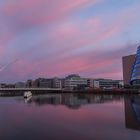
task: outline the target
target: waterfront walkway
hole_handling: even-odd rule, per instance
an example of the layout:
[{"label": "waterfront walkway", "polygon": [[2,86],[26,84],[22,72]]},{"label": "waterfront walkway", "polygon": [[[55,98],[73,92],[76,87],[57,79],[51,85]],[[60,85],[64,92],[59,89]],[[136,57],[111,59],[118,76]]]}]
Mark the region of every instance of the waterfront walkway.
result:
[{"label": "waterfront walkway", "polygon": [[0,88],[0,91],[62,91],[62,89],[60,88]]},{"label": "waterfront walkway", "polygon": [[100,89],[100,90],[75,90],[73,91],[67,90],[60,88],[0,88],[0,96],[13,96],[24,95],[22,94],[26,91],[30,91],[35,95],[40,94],[44,93],[42,94],[49,93],[86,93],[101,94],[140,94],[139,90],[133,89],[127,89],[111,90],[106,90],[108,91],[104,90]]}]

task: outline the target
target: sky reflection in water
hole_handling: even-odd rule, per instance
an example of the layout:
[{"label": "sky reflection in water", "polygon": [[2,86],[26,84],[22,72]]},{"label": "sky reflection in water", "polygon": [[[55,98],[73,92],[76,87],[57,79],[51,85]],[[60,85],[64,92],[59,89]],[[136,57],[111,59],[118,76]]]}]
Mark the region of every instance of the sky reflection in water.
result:
[{"label": "sky reflection in water", "polygon": [[66,140],[103,140],[116,140],[120,139],[127,140],[133,140],[131,139],[140,140],[140,125],[139,121],[140,107],[140,96],[134,96],[130,97],[126,96],[100,95],[92,95],[60,94],[48,94],[44,95],[34,96],[28,100],[24,100],[23,97],[0,97],[0,123],[1,121],[0,130],[0,139],[3,140],[48,140],[59,140],[57,139]]}]

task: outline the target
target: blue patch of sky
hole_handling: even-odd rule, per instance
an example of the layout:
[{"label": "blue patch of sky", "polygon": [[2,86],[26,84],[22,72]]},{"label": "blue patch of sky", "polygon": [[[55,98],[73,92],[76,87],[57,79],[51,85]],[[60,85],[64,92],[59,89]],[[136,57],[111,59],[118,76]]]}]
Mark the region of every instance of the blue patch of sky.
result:
[{"label": "blue patch of sky", "polygon": [[134,5],[134,6],[138,3],[140,2],[139,0],[106,0],[102,3],[98,3],[100,4],[93,5],[81,10],[76,12],[75,14],[74,12],[73,16],[76,18],[78,17],[82,19],[84,18],[84,19],[92,17],[95,17],[99,15],[100,16],[108,16],[114,18],[112,17],[116,18],[113,16],[117,15],[117,14],[125,9]]},{"label": "blue patch of sky", "polygon": [[9,1],[10,0],[0,0],[0,6],[1,6]]},{"label": "blue patch of sky", "polygon": [[128,25],[127,26],[124,32],[123,37],[124,38],[129,42],[134,44],[135,43],[140,43],[139,37],[140,33],[140,27],[139,29],[140,21],[138,22],[133,22]]},{"label": "blue patch of sky", "polygon": [[12,48],[12,47],[18,50],[22,50],[20,51],[25,50],[31,48],[35,48],[40,40],[41,34],[41,33],[40,29],[34,28],[33,28],[23,31],[20,33],[16,35],[15,39],[12,40],[7,47]]}]

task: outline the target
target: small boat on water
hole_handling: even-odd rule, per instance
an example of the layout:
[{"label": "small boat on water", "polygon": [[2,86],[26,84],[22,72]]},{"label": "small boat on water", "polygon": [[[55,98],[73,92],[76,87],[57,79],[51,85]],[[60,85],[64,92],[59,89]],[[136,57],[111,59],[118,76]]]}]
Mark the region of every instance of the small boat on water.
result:
[{"label": "small boat on water", "polygon": [[24,102],[27,103],[33,102],[32,101],[32,96],[29,97],[25,98],[24,97]]},{"label": "small boat on water", "polygon": [[27,91],[25,92],[24,93],[24,98],[28,98],[32,96],[32,95],[31,91]]}]

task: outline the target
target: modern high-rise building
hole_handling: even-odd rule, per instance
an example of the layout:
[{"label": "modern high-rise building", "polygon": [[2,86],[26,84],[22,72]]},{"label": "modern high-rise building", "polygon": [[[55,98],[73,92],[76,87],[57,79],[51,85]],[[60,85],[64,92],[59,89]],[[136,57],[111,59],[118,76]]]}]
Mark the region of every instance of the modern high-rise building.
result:
[{"label": "modern high-rise building", "polygon": [[132,68],[132,73],[130,83],[133,85],[137,86],[138,85],[139,87],[140,83],[140,46],[139,46],[136,53],[135,60],[134,64]]},{"label": "modern high-rise building", "polygon": [[131,77],[133,69],[134,63],[135,63],[135,59],[136,55],[135,54],[133,55],[125,56],[122,58],[123,64],[123,77],[124,85],[130,85]]},{"label": "modern high-rise building", "polygon": [[140,45],[137,49],[137,51],[135,55],[124,56],[123,59],[123,74],[124,84],[127,85],[140,86]]}]

